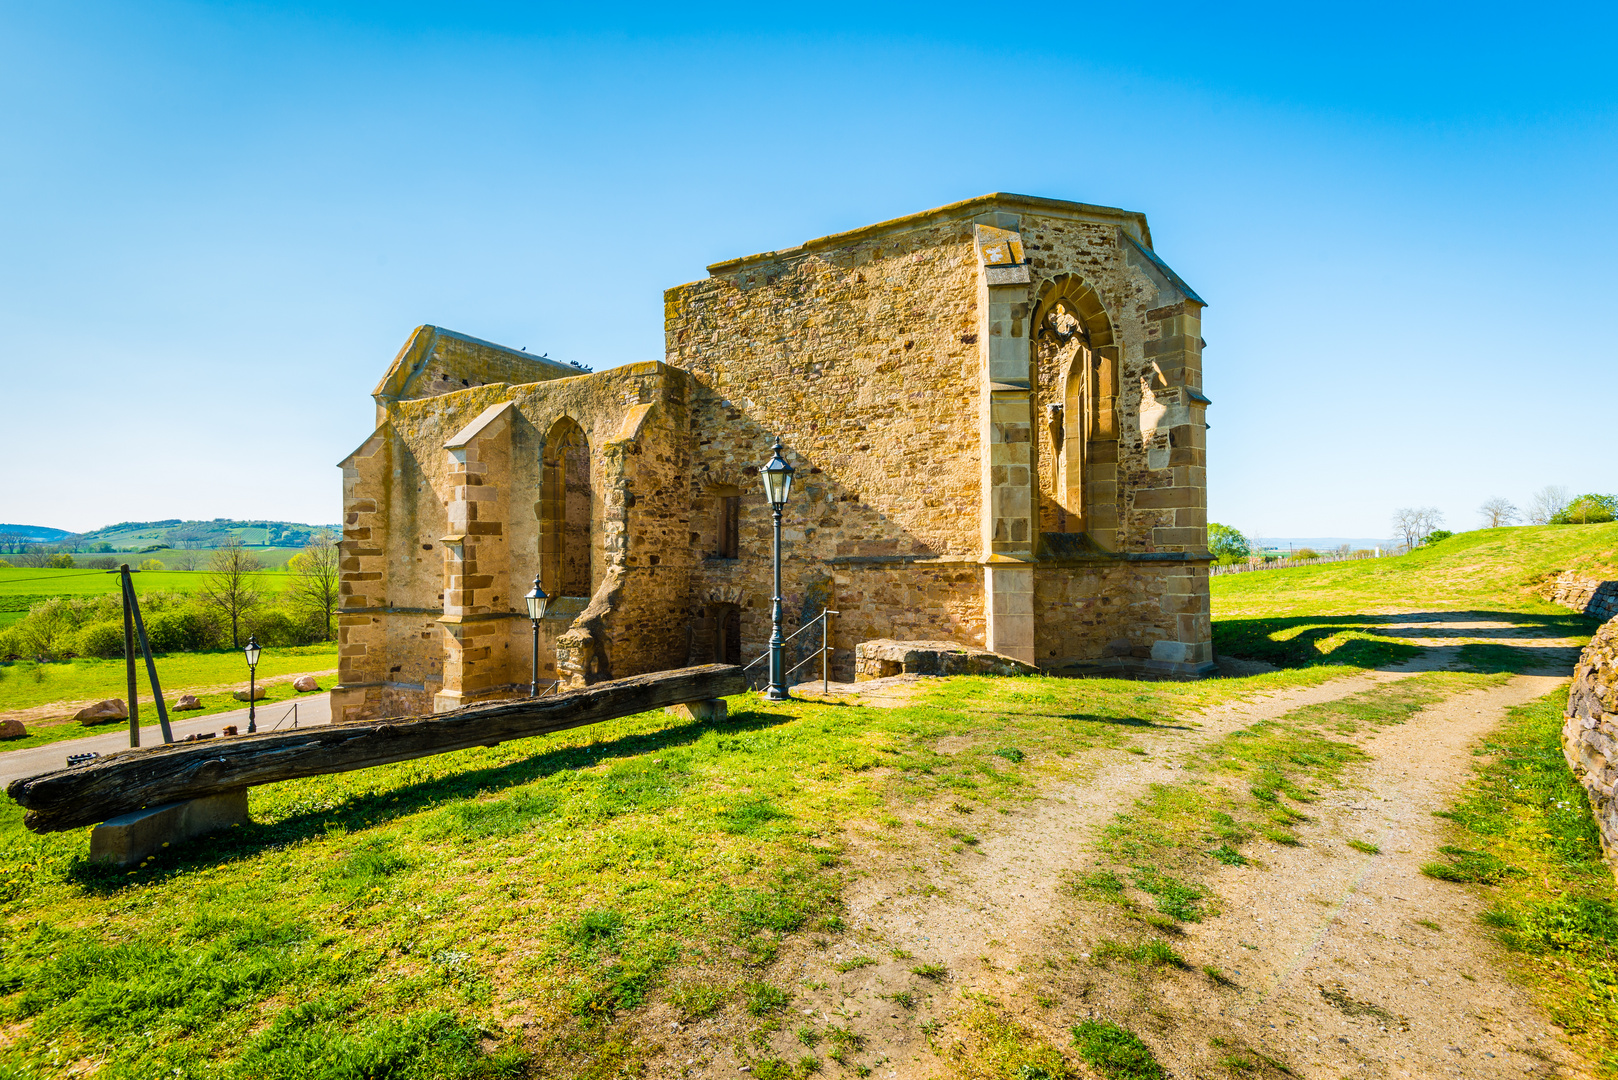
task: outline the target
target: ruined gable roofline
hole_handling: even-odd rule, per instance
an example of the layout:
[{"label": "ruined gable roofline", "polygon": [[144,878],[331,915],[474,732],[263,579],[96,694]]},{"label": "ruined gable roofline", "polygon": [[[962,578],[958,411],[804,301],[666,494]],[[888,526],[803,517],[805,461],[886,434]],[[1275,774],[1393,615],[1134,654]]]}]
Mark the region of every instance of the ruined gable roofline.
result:
[{"label": "ruined gable roofline", "polygon": [[373,392],[373,398],[395,400],[414,376],[423,369],[433,354],[435,344],[440,337],[452,339],[495,351],[510,358],[528,363],[545,373],[532,382],[581,374],[578,370],[562,363],[429,324],[425,324],[415,329]]},{"label": "ruined gable roofline", "polygon": [[1206,307],[1207,303],[1170,267],[1148,246],[1142,244],[1126,232],[1125,235],[1132,246],[1166,277],[1172,286],[1177,289],[1189,300]]},{"label": "ruined gable roofline", "polygon": [[795,247],[724,260],[706,267],[712,277],[731,273],[749,266],[803,256],[821,251],[844,247],[885,235],[913,230],[923,226],[954,219],[968,220],[976,214],[995,208],[1029,210],[1052,216],[1082,220],[1115,222],[1134,240],[1149,251],[1151,247],[1150,231],[1144,213],[1115,208],[1013,193],[991,193],[985,195],[808,241]]}]

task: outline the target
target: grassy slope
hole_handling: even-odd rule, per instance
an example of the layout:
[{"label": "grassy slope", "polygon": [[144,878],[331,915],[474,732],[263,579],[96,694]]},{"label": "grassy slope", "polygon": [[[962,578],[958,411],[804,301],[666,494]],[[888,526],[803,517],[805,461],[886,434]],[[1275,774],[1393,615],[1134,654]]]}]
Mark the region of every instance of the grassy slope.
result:
[{"label": "grassy slope", "polygon": [[1216,577],[1212,581],[1215,649],[1219,654],[1270,661],[1277,664],[1342,663],[1379,666],[1407,659],[1420,651],[1387,633],[1390,611],[1428,611],[1439,614],[1463,610],[1495,613],[1498,618],[1560,637],[1582,637],[1591,632],[1596,622],[1540,599],[1536,590],[1548,578],[1567,568],[1605,579],[1618,578],[1618,523],[1600,525],[1507,528],[1464,533],[1407,556]]},{"label": "grassy slope", "polygon": [[1557,611],[1535,595],[1535,587],[1547,577],[1569,568],[1603,579],[1618,578],[1618,522],[1599,525],[1523,527],[1470,531],[1405,556],[1215,577],[1213,583],[1216,618],[1254,612],[1267,616],[1333,614],[1367,614],[1390,610],[1430,609],[1440,611],[1468,608],[1530,613]]}]

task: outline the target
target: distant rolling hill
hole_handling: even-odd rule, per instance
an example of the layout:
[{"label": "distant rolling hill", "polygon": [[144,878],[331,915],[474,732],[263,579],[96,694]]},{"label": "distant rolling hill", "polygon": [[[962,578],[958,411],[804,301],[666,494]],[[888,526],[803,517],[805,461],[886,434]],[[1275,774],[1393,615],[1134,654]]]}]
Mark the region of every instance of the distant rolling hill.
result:
[{"label": "distant rolling hill", "polygon": [[70,535],[67,531],[48,527],[16,524],[0,524],[0,536],[15,537],[30,543],[54,543]]},{"label": "distant rolling hill", "polygon": [[210,520],[169,519],[141,522],[124,522],[77,534],[58,529],[17,525],[0,525],[0,537],[21,537],[26,543],[61,544],[82,550],[105,550],[104,544],[115,550],[138,551],[154,547],[209,549],[218,548],[233,536],[248,546],[298,548],[308,543],[313,533],[323,528],[339,533],[342,527],[262,519],[250,520],[217,518]]}]

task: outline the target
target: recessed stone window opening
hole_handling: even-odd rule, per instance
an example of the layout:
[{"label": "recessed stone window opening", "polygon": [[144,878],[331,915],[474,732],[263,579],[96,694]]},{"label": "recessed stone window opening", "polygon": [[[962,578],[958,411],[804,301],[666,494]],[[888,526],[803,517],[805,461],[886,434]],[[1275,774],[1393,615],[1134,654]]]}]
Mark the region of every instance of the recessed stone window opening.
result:
[{"label": "recessed stone window opening", "polygon": [[591,522],[592,504],[591,467],[588,440],[576,421],[565,416],[557,420],[546,435],[541,453],[540,543],[541,583],[551,596],[588,598],[591,594]]},{"label": "recessed stone window opening", "polygon": [[707,558],[736,559],[740,557],[741,491],[737,484],[710,480],[704,486],[693,507],[693,523],[698,529],[696,535],[702,556]]},{"label": "recessed stone window opening", "polygon": [[1041,289],[1031,324],[1035,327],[1037,361],[1043,384],[1050,396],[1046,437],[1040,449],[1046,482],[1042,485],[1051,496],[1056,512],[1056,533],[1088,533],[1101,547],[1112,548],[1116,522],[1115,500],[1119,394],[1118,383],[1119,358],[1111,322],[1096,291],[1075,273],[1055,277]]}]

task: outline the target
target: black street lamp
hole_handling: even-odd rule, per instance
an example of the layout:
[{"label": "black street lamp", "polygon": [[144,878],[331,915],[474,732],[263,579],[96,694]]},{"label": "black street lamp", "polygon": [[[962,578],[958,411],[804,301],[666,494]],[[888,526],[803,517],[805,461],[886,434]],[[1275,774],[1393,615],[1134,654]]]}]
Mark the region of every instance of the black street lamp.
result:
[{"label": "black street lamp", "polygon": [[783,604],[781,593],[781,534],[783,510],[789,496],[795,470],[782,456],[782,443],[777,437],[772,458],[760,471],[773,515],[773,567],[772,634],[770,639],[769,684],[766,694],[767,700],[790,700],[790,695],[785,684],[783,651],[784,641],[782,630]]},{"label": "black street lamp", "polygon": [[537,697],[539,633],[540,622],[544,617],[549,598],[541,586],[540,576],[536,574],[532,590],[524,596],[533,631],[530,697]]},{"label": "black street lamp", "polygon": [[255,706],[256,692],[256,665],[259,661],[261,650],[256,640],[256,635],[251,635],[244,649],[244,654],[250,669],[249,712],[249,721],[247,730],[250,734],[256,732],[256,710]]}]

